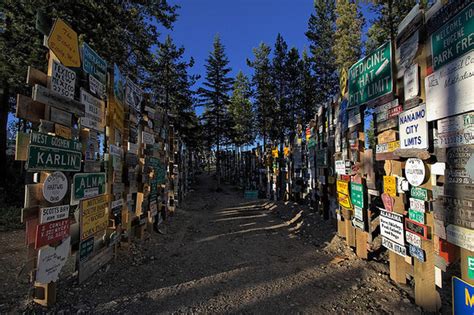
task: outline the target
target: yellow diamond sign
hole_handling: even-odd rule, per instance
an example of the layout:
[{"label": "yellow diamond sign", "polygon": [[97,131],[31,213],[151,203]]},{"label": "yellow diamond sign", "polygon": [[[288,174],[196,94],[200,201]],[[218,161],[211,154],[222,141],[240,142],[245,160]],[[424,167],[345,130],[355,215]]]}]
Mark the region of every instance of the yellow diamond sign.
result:
[{"label": "yellow diamond sign", "polygon": [[48,46],[63,64],[68,67],[80,67],[80,59],[77,33],[73,30],[61,19],[57,19],[54,24],[48,39]]}]

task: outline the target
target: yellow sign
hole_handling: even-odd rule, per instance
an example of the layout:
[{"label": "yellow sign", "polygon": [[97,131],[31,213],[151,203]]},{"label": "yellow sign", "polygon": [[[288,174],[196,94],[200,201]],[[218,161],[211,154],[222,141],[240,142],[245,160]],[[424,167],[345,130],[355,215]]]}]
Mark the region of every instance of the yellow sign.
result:
[{"label": "yellow sign", "polygon": [[390,196],[395,197],[397,192],[396,177],[394,176],[385,176],[383,177],[384,185],[384,192],[388,194]]},{"label": "yellow sign", "polygon": [[91,199],[85,200],[81,202],[82,215],[81,220],[81,240],[86,239],[91,236],[106,229],[108,225],[107,200],[107,195],[103,195]]},{"label": "yellow sign", "polygon": [[340,87],[341,99],[347,92],[347,78],[348,80],[347,71],[345,68],[342,68],[340,74]]},{"label": "yellow sign", "polygon": [[342,207],[350,209],[351,207],[352,209],[352,203],[351,205],[350,197],[347,195],[343,194],[339,192],[338,193],[338,199],[339,203]]},{"label": "yellow sign", "polygon": [[56,136],[62,137],[67,139],[71,139],[72,137],[72,132],[71,128],[66,127],[58,124],[55,124],[55,132]]},{"label": "yellow sign", "polygon": [[278,158],[279,155],[277,147],[276,149],[273,149],[272,152],[272,157],[277,158]]},{"label": "yellow sign", "polygon": [[73,30],[62,20],[58,18],[55,22],[53,26],[50,34],[48,38],[48,46],[58,58],[62,64],[68,67],[80,67],[80,59],[77,33]]},{"label": "yellow sign", "polygon": [[349,195],[349,183],[347,181],[337,180],[337,192],[341,193],[342,194]]},{"label": "yellow sign", "polygon": [[289,154],[289,147],[284,147],[284,155],[286,158]]},{"label": "yellow sign", "polygon": [[388,143],[388,152],[392,152],[399,148],[400,148],[400,141],[393,141]]}]

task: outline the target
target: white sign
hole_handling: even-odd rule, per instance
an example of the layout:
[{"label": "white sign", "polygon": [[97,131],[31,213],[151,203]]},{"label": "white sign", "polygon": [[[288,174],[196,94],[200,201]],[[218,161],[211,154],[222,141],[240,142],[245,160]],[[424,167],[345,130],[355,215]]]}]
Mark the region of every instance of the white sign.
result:
[{"label": "white sign", "polygon": [[128,142],[128,153],[138,154],[138,148],[139,150],[138,144],[134,143]]},{"label": "white sign", "polygon": [[408,243],[421,248],[422,246],[422,241],[421,237],[409,231],[405,231],[405,234],[407,243]]},{"label": "white sign", "polygon": [[426,104],[421,105],[401,113],[399,116],[399,125],[400,141],[400,145],[402,149],[409,148],[415,148],[424,149],[428,148],[428,124],[426,118]]},{"label": "white sign", "polygon": [[105,85],[94,77],[95,76],[89,75],[89,88],[91,92],[99,96],[99,98],[104,99],[105,99],[106,92]]},{"label": "white sign", "polygon": [[141,110],[141,105],[143,98],[143,90],[142,90],[134,83],[128,78],[127,77],[126,88],[126,104],[131,107],[138,112],[142,111]]},{"label": "white sign", "polygon": [[420,186],[424,181],[426,174],[425,166],[422,160],[417,158],[409,158],[406,162],[405,170],[405,174],[408,181],[412,186]]},{"label": "white sign", "polygon": [[425,212],[425,202],[422,200],[414,198],[409,198],[410,205],[410,209],[417,210],[415,211]]},{"label": "white sign", "polygon": [[93,129],[99,132],[103,132],[105,124],[104,120],[105,104],[103,101],[93,96],[87,92],[83,89],[81,89],[81,103],[85,105],[85,117],[80,117],[80,122],[82,126]]},{"label": "white sign", "polygon": [[123,154],[123,149],[121,147],[114,145],[111,144],[109,153],[114,156],[122,158]]},{"label": "white sign", "polygon": [[469,250],[474,252],[474,230],[469,229],[454,225],[451,224],[446,227],[446,233],[447,241],[458,246]]},{"label": "white sign", "polygon": [[443,148],[466,145],[474,144],[474,112],[470,112],[464,114],[446,118],[437,121],[437,129],[434,133],[434,146],[439,148]]},{"label": "white sign", "polygon": [[346,173],[345,160],[336,160],[335,163],[335,170],[336,174],[345,175]]},{"label": "white sign", "polygon": [[67,192],[68,188],[68,182],[66,177],[64,173],[58,171],[52,173],[48,175],[43,185],[43,196],[45,200],[51,203],[56,203],[61,201],[65,196]]},{"label": "white sign", "polygon": [[392,241],[384,237],[382,237],[382,246],[383,246],[392,251],[404,257],[406,256],[406,250],[405,246],[403,246]]},{"label": "white sign", "polygon": [[36,276],[36,281],[43,283],[48,283],[53,282],[58,280],[59,274],[62,268],[65,264],[70,251],[70,246],[71,236],[62,241],[61,245],[55,248],[50,246],[46,246],[39,249],[38,256]]},{"label": "white sign", "polygon": [[355,206],[354,207],[354,217],[358,220],[364,222],[364,220],[363,209],[359,207]]},{"label": "white sign", "polygon": [[69,210],[70,206],[68,205],[60,205],[62,206],[58,206],[43,208],[40,209],[40,224],[42,224],[50,222],[64,219],[68,218],[69,214]]},{"label": "white sign", "polygon": [[58,61],[54,60],[52,66],[51,85],[51,89],[55,92],[70,99],[74,99],[75,86],[76,76],[75,72],[62,65]]},{"label": "white sign", "polygon": [[418,64],[414,64],[407,69],[406,70],[404,74],[404,97],[405,101],[409,100],[419,95],[419,79]]},{"label": "white sign", "polygon": [[474,50],[473,50],[444,66],[425,78],[425,84],[427,111],[427,120],[431,121],[463,113],[474,109],[474,75],[468,75],[474,73]]},{"label": "white sign", "polygon": [[145,144],[153,145],[155,143],[155,139],[153,134],[143,131],[142,132],[142,142]]},{"label": "white sign", "polygon": [[403,215],[398,214],[393,212],[389,212],[381,210],[380,213],[380,227],[381,235],[386,238],[391,240],[401,245],[405,245],[404,236]]}]

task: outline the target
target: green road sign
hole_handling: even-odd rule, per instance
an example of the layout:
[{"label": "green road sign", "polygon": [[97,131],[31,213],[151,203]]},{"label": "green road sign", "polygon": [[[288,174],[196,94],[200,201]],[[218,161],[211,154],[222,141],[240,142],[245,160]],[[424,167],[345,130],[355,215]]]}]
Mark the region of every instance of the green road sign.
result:
[{"label": "green road sign", "polygon": [[383,96],[392,92],[393,88],[392,59],[391,42],[387,42],[378,48],[369,55],[355,63],[349,70],[349,107],[355,107],[377,98]]},{"label": "green road sign", "polygon": [[411,209],[409,209],[409,219],[410,219],[419,223],[423,224],[425,223],[425,219],[424,214],[423,212]]},{"label": "green road sign", "polygon": [[437,70],[444,65],[473,49],[474,45],[474,41],[472,38],[474,31],[474,3],[472,3],[460,12],[447,23],[440,27],[437,31],[432,34],[431,39],[433,62],[433,66],[434,70]]},{"label": "green road sign", "polygon": [[364,196],[363,185],[352,182],[351,183],[351,198],[352,202],[356,207],[363,208],[364,206]]},{"label": "green road sign", "polygon": [[83,199],[87,198],[91,198],[105,193],[106,189],[106,173],[80,173],[74,175],[73,179],[73,183],[72,198],[77,201]]},{"label": "green road sign", "polygon": [[43,146],[45,147],[61,149],[74,151],[81,152],[82,146],[80,142],[66,139],[36,132],[31,133],[30,144],[32,145]]},{"label": "green road sign", "polygon": [[411,187],[411,197],[422,200],[427,201],[428,199],[428,194],[427,189],[422,188],[418,187]]}]

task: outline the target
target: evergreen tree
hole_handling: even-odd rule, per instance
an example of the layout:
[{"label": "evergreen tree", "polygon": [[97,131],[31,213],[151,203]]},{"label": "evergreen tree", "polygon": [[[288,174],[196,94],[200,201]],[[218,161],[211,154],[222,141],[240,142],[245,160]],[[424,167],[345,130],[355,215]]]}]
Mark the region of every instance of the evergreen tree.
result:
[{"label": "evergreen tree", "polygon": [[[301,123],[310,121],[314,116],[315,111],[317,106],[317,95],[316,80],[311,71],[312,65],[312,61],[306,49],[302,52],[302,57],[300,61],[301,77],[301,106],[299,115],[301,120],[299,122]],[[293,131],[296,127],[296,123],[293,127]]]},{"label": "evergreen tree", "polygon": [[255,70],[252,79],[252,84],[255,90],[254,92],[256,111],[257,130],[263,139],[263,145],[265,146],[270,134],[276,134],[276,128],[274,123],[277,119],[277,112],[275,108],[274,90],[271,78],[271,68],[270,57],[271,48],[263,42],[259,46],[253,49],[254,60],[247,60],[247,65]]},{"label": "evergreen tree", "polygon": [[300,58],[299,53],[297,49],[293,47],[289,51],[287,57],[287,61],[285,67],[286,78],[288,86],[287,101],[288,106],[287,115],[287,119],[284,124],[287,135],[291,133],[295,129],[297,122],[298,118],[301,118],[302,110],[303,106],[302,97],[303,77],[303,73],[302,64]]},{"label": "evergreen tree", "polygon": [[220,189],[221,172],[220,167],[220,152],[221,141],[230,128],[226,123],[228,123],[228,119],[229,93],[232,89],[233,79],[228,76],[231,70],[228,66],[229,61],[225,54],[224,47],[218,35],[216,35],[213,45],[213,49],[206,61],[206,77],[202,87],[198,91],[201,97],[201,105],[205,107],[204,119],[205,121],[205,127],[209,130],[209,134],[216,148],[216,161],[217,183],[217,189]]},{"label": "evergreen tree", "polygon": [[275,102],[276,102],[277,120],[275,121],[277,134],[272,134],[271,136],[272,140],[280,140],[282,141],[286,132],[287,123],[289,119],[288,114],[288,105],[287,101],[288,85],[286,70],[287,55],[288,45],[280,34],[278,34],[276,40],[274,48],[274,55],[272,61],[272,66],[271,71],[274,90]]},{"label": "evergreen tree", "polygon": [[332,48],[334,42],[335,26],[335,4],[334,0],[315,0],[314,4],[316,12],[310,16],[308,24],[308,31],[305,33],[310,43],[310,51],[312,55],[312,67],[316,79],[317,95],[317,103],[320,105],[334,95],[338,88],[338,79],[336,71],[335,58]]},{"label": "evergreen tree", "polygon": [[361,57],[362,47],[362,43],[361,39],[362,35],[362,29],[364,24],[364,20],[358,6],[358,2],[354,0],[337,0],[336,5],[336,29],[333,48],[333,52],[336,57],[335,63],[338,70],[345,68],[346,70]]},{"label": "evergreen tree", "polygon": [[398,26],[400,23],[410,11],[417,2],[416,0],[371,0],[368,2],[372,3],[371,10],[378,16],[372,21],[372,25],[368,31],[368,39],[366,43],[366,51],[370,52],[387,41],[392,40],[392,43],[396,38]]},{"label": "evergreen tree", "polygon": [[229,111],[232,123],[233,135],[233,142],[236,146],[240,146],[253,143],[254,138],[254,114],[251,101],[250,102],[251,90],[249,79],[244,75],[242,71],[239,71],[234,81],[233,92],[230,101]]}]

